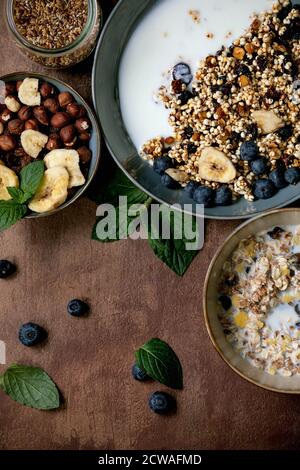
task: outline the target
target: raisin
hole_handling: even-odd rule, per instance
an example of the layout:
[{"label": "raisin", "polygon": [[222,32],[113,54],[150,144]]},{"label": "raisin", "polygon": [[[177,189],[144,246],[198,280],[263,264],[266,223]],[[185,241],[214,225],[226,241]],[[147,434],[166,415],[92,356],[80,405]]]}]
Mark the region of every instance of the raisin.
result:
[{"label": "raisin", "polygon": [[259,69],[261,72],[265,70],[267,68],[268,64],[268,59],[264,56],[259,56],[257,59],[257,65]]},{"label": "raisin", "polygon": [[227,84],[229,83],[222,85],[221,85],[219,89],[219,90],[223,95],[228,96],[231,94],[231,84]]},{"label": "raisin", "polygon": [[251,73],[249,68],[244,64],[241,64],[236,67],[235,72],[238,76],[246,75],[247,76],[251,76]]},{"label": "raisin", "polygon": [[253,124],[250,124],[247,130],[248,134],[253,138],[251,139],[256,139],[258,136],[258,127],[256,123],[251,123]]},{"label": "raisin", "polygon": [[193,136],[194,132],[193,128],[189,126],[185,128],[184,131],[184,137],[188,139],[189,139]]},{"label": "raisin", "polygon": [[188,90],[186,90],[179,95],[179,100],[180,100],[182,105],[186,105],[190,99],[194,97],[194,94]]},{"label": "raisin", "polygon": [[284,230],[280,227],[276,226],[273,230],[268,232],[268,234],[271,238],[277,240],[275,239],[279,239],[282,233],[284,233]]},{"label": "raisin", "polygon": [[282,94],[280,91],[276,90],[276,88],[274,87],[272,87],[266,92],[265,97],[268,99],[272,99],[274,101],[279,101],[280,98]]},{"label": "raisin", "polygon": [[173,80],[171,85],[173,90],[175,94],[179,94],[182,93],[182,88],[183,84],[181,80]]},{"label": "raisin", "polygon": [[187,145],[187,149],[189,154],[193,154],[196,153],[197,149],[197,146],[193,145],[195,144],[190,143]]}]

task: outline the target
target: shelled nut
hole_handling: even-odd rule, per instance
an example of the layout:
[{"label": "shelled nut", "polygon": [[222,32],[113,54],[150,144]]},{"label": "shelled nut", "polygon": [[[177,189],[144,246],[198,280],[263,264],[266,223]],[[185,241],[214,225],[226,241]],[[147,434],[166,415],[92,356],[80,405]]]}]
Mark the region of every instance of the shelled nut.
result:
[{"label": "shelled nut", "polygon": [[11,96],[7,96],[5,99],[5,104],[10,111],[14,113],[16,113],[20,110],[21,106],[21,105],[17,99],[15,97]]},{"label": "shelled nut", "polygon": [[34,118],[35,117],[41,124],[46,126],[49,125],[49,119],[46,108],[43,106],[38,106],[33,109]]},{"label": "shelled nut", "polygon": [[51,126],[55,128],[60,129],[64,127],[70,123],[70,116],[65,112],[58,112],[52,117],[51,122]]},{"label": "shelled nut", "polygon": [[22,106],[18,113],[19,120],[20,118],[22,121],[26,121],[31,118],[32,113],[32,109],[28,106]]},{"label": "shelled nut", "polygon": [[12,136],[8,135],[1,135],[0,138],[0,150],[7,152],[9,152],[15,149],[16,148],[16,144],[14,139]]},{"label": "shelled nut", "polygon": [[63,92],[58,95],[58,99],[59,103],[62,108],[66,108],[69,104],[73,102],[74,100],[73,96],[68,92]]},{"label": "shelled nut", "polygon": [[21,135],[22,132],[24,128],[24,123],[22,120],[18,119],[14,119],[14,120],[9,121],[8,126],[8,130],[10,134],[15,135]]},{"label": "shelled nut", "polygon": [[43,102],[44,106],[47,110],[53,114],[57,113],[59,110],[60,106],[58,100],[55,98],[48,98]]}]

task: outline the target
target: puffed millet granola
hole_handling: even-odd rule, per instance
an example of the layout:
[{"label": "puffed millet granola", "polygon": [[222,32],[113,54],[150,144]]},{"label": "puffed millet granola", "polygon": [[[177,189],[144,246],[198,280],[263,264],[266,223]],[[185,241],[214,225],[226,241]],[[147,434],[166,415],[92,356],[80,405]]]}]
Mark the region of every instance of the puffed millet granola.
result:
[{"label": "puffed millet granola", "polygon": [[269,231],[258,234],[242,241],[229,259],[224,263],[220,286],[219,309],[218,315],[227,339],[237,351],[253,365],[273,375],[278,374],[289,376],[300,373],[300,226],[276,227]]},{"label": "puffed millet granola", "polygon": [[[236,169],[236,175],[233,180],[226,183],[233,193],[234,197],[243,196],[248,200],[254,200],[253,185],[256,180],[268,175],[258,176],[252,172],[249,162],[241,159],[240,150],[242,143],[246,141],[253,141],[257,144],[260,156],[266,159],[269,173],[283,164],[285,168],[300,167],[300,156],[299,85],[300,44],[299,37],[300,8],[295,6],[293,10],[289,1],[281,0],[274,4],[272,11],[265,12],[255,17],[249,29],[228,48],[224,47],[213,56],[209,56],[200,63],[191,87],[178,80],[173,80],[169,89],[162,87],[159,91],[159,97],[169,111],[169,122],[173,129],[173,135],[168,139],[157,137],[145,143],[141,150],[141,156],[150,162],[161,156],[170,156],[178,169],[186,173],[189,179],[217,189],[221,183],[210,178],[206,179],[204,171],[200,172],[202,151],[208,147],[216,148],[224,153]],[[263,111],[263,115],[257,111]]]}]

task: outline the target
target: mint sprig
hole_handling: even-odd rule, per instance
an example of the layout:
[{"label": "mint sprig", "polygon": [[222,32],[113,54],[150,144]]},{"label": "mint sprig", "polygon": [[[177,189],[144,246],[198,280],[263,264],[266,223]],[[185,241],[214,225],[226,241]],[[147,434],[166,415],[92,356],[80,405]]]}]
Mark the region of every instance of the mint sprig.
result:
[{"label": "mint sprig", "polygon": [[25,166],[20,173],[20,188],[12,187],[8,187],[7,190],[12,198],[10,201],[0,201],[0,232],[10,227],[25,216],[28,210],[26,203],[35,195],[42,181],[45,169],[44,162],[42,161],[36,161]]},{"label": "mint sprig", "polygon": [[[116,209],[116,230],[111,234],[108,229],[105,237],[99,238],[97,228],[99,222],[104,222],[104,217],[98,217],[92,231],[92,239],[99,241],[103,243],[112,242],[126,238],[130,235],[130,227],[134,226],[133,222],[142,222],[148,220],[148,227],[144,224],[148,234],[148,242],[155,255],[179,276],[183,276],[199,251],[199,249],[191,250],[186,250],[186,243],[192,243],[194,240],[187,240],[184,236],[180,239],[176,239],[177,219],[172,215],[168,215],[171,211],[165,206],[161,204],[160,207],[162,213],[161,218],[170,217],[171,237],[167,241],[162,237],[159,228],[153,228],[153,224],[151,220],[151,204],[159,204],[151,198],[132,183],[121,170],[118,169],[110,180],[103,185],[99,184],[100,192],[94,191],[93,200],[100,204],[110,204]],[[123,209],[119,205],[119,196],[127,196],[128,209],[132,205],[145,205],[146,210],[141,217],[139,211],[135,217],[127,213],[126,220],[122,219],[122,227],[119,223],[119,211]],[[198,228],[195,217],[191,216],[193,229],[199,238]]]},{"label": "mint sprig", "polygon": [[178,389],[183,389],[183,376],[182,367],[179,359],[171,347],[165,342],[157,338],[153,338],[138,349],[135,354],[137,365],[153,379],[171,388]]},{"label": "mint sprig", "polygon": [[0,378],[0,387],[13,400],[23,405],[40,410],[49,410],[58,408],[60,405],[60,401],[58,389],[52,380],[43,369],[24,365],[11,364]]}]

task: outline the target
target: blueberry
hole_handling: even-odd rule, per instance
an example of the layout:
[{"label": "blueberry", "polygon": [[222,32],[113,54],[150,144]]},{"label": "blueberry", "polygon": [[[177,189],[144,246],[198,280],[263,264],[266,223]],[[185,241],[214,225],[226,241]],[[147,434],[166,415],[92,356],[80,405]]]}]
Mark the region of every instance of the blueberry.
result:
[{"label": "blueberry", "polygon": [[176,406],[176,404],[175,400],[172,396],[165,392],[161,392],[157,391],[159,392],[155,392],[150,396],[149,401],[149,406],[151,410],[158,414],[167,414],[174,410]]},{"label": "blueberry", "polygon": [[267,161],[263,158],[252,161],[250,164],[251,171],[256,175],[261,175],[266,173],[268,169]]},{"label": "blueberry", "polygon": [[274,170],[269,174],[269,178],[274,184],[277,189],[281,189],[287,186],[287,183],[285,179],[285,174],[283,169],[282,168],[278,168]]},{"label": "blueberry", "polygon": [[170,189],[180,189],[181,187],[181,185],[176,181],[168,175],[166,174],[165,174],[161,176],[161,181],[162,185]]},{"label": "blueberry", "polygon": [[184,90],[179,96],[179,100],[180,100],[182,105],[186,105],[190,99],[194,97],[193,93],[192,93],[188,90]]},{"label": "blueberry", "polygon": [[225,295],[223,295],[219,297],[219,300],[221,304],[224,309],[224,310],[228,311],[231,307],[232,306],[232,302],[229,296]]},{"label": "blueberry", "polygon": [[3,279],[8,277],[15,273],[16,269],[16,267],[14,264],[7,260],[0,260],[0,278]]},{"label": "blueberry", "polygon": [[261,180],[257,180],[254,186],[254,195],[259,199],[267,199],[273,197],[276,193],[277,191],[275,186],[271,180],[267,179],[259,179]]},{"label": "blueberry", "polygon": [[263,56],[259,56],[256,61],[257,63],[257,65],[260,71],[262,72],[266,69],[268,65],[268,61],[267,57]]},{"label": "blueberry", "polygon": [[219,90],[223,95],[228,96],[232,93],[231,92],[232,85],[228,83],[226,84],[224,84],[220,86]]},{"label": "blueberry", "polygon": [[230,205],[232,202],[232,193],[230,189],[226,186],[222,186],[216,190],[215,197],[215,204],[218,206],[223,206]]},{"label": "blueberry", "polygon": [[277,133],[281,139],[285,141],[289,139],[293,134],[293,126],[291,125],[286,125],[286,126],[280,129]]},{"label": "blueberry", "polygon": [[161,157],[157,158],[154,160],[153,167],[154,171],[160,175],[161,176],[164,174],[167,169],[172,168],[173,168],[174,165],[172,159],[166,156]]},{"label": "blueberry", "polygon": [[278,12],[277,16],[281,22],[282,21],[289,15],[289,14],[292,10],[292,8],[293,8],[291,4],[288,4],[288,5],[284,7]]},{"label": "blueberry", "polygon": [[300,170],[299,168],[291,167],[285,171],[284,176],[285,180],[290,184],[295,185],[300,181]]},{"label": "blueberry", "polygon": [[204,186],[199,186],[194,192],[193,198],[196,203],[204,205],[204,207],[211,207],[214,205],[215,193],[210,187]]},{"label": "blueberry", "polygon": [[140,381],[145,381],[149,379],[149,376],[136,364],[134,364],[132,368],[132,375],[135,380]]},{"label": "blueberry", "polygon": [[89,307],[86,303],[81,300],[75,299],[73,299],[68,303],[67,310],[69,314],[75,317],[79,317],[84,315],[89,311]]},{"label": "blueberry", "polygon": [[19,339],[22,344],[29,347],[35,345],[39,343],[45,339],[47,335],[44,329],[38,325],[30,322],[23,325],[21,327],[19,331]]},{"label": "blueberry", "polygon": [[258,159],[259,155],[259,151],[258,147],[256,143],[252,141],[245,141],[241,146],[240,151],[241,159],[244,161],[252,161]]},{"label": "blueberry", "polygon": [[277,226],[272,229],[272,230],[268,232],[269,237],[275,240],[279,239],[284,231],[281,227]]},{"label": "blueberry", "polygon": [[193,78],[190,67],[187,64],[183,63],[179,63],[173,67],[173,76],[174,80],[179,80],[183,82],[184,84],[189,85]]},{"label": "blueberry", "polygon": [[184,190],[188,195],[191,199],[193,198],[195,190],[200,186],[200,184],[194,181],[190,181],[184,189]]}]

